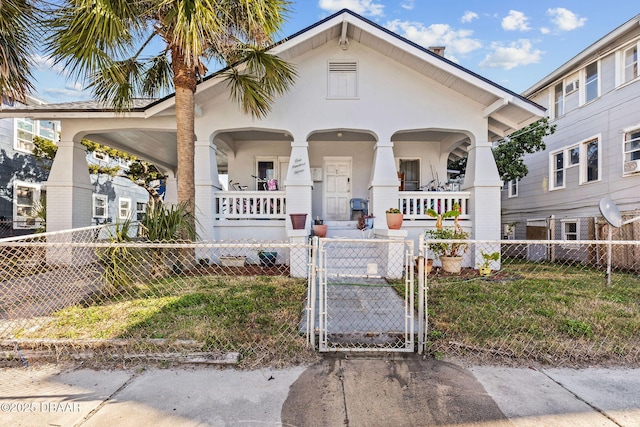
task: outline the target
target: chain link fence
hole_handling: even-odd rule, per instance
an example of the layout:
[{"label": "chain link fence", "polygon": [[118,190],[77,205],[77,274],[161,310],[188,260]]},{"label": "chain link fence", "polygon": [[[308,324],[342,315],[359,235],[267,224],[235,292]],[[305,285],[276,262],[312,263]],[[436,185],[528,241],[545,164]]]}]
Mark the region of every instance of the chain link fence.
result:
[{"label": "chain link fence", "polygon": [[[314,339],[319,332],[316,313],[310,317],[308,300],[322,278],[316,267],[324,269],[326,287],[334,305],[326,320],[334,319],[332,336],[327,335],[327,342],[374,348],[378,345],[370,336],[373,326],[391,324],[384,312],[392,298],[386,296],[369,306],[364,299],[349,308],[344,289],[364,295],[395,291],[401,304],[413,305],[415,312],[398,311],[405,320],[427,318],[426,352],[436,357],[453,357],[488,363],[526,364],[535,362],[560,366],[606,365],[637,365],[640,359],[640,241],[559,241],[555,240],[463,241],[464,249],[459,273],[445,272],[440,258],[433,256],[433,249],[447,240],[418,242],[415,253],[435,258],[430,268],[427,260],[419,270],[429,271],[422,279],[427,287],[427,314],[419,313],[424,294],[416,281],[413,298],[407,295],[412,275],[418,276],[414,263],[399,256],[407,250],[392,251],[391,245],[406,245],[402,241],[375,243],[375,248],[327,239],[327,256],[320,260],[318,248],[309,243],[244,241],[201,243],[150,243],[139,240],[132,226],[129,243],[119,243],[118,227],[104,226],[0,240],[0,348],[4,363],[27,364],[38,358],[57,361],[78,358],[103,364],[182,360],[215,363],[237,360],[240,367],[277,366],[315,360]],[[364,320],[366,328],[358,331],[372,342],[355,342],[351,329],[347,341],[337,327]],[[407,323],[400,333],[418,334],[417,344],[423,341],[419,324]],[[375,323],[356,315],[356,308],[364,315],[376,315]],[[487,276],[480,273],[484,263],[488,268]]]},{"label": "chain link fence", "polygon": [[[639,365],[640,358],[640,241],[611,241],[504,240],[500,241],[465,241],[460,272],[446,272],[441,259],[434,260],[429,273],[425,277],[428,299],[427,352],[437,357],[456,357],[483,363],[528,364],[535,363],[577,367],[592,365]],[[425,241],[424,252],[430,257],[447,241]]]},{"label": "chain link fence", "polygon": [[[307,288],[309,245],[284,242],[153,243],[136,241],[134,226],[130,230],[132,242],[123,243],[117,227],[103,226],[76,230],[66,233],[47,233],[0,241],[0,341],[5,360],[27,363],[37,357],[59,360],[80,357],[101,363],[110,362],[121,364],[142,360],[186,360],[207,363],[225,363],[236,360],[243,367],[267,365],[277,366],[311,360],[316,357],[306,341],[301,325]],[[292,271],[292,264],[300,271]]]}]

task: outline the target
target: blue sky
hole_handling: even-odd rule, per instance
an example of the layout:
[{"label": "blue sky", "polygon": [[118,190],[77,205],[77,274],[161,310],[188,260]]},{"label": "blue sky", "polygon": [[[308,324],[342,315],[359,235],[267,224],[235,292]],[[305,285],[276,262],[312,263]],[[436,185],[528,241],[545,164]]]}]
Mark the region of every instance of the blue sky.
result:
[{"label": "blue sky", "polygon": [[[280,38],[291,35],[343,8],[347,8],[423,46],[444,45],[447,58],[515,92],[522,92],[600,38],[640,13],[640,4],[635,0],[611,0],[604,2],[577,0],[562,1],[500,0],[479,1],[475,0],[293,0],[291,15],[282,29]],[[53,69],[49,58],[37,57],[38,69],[35,73],[37,97],[48,102],[63,102],[88,99],[90,95],[79,82],[67,80],[62,71]]]}]

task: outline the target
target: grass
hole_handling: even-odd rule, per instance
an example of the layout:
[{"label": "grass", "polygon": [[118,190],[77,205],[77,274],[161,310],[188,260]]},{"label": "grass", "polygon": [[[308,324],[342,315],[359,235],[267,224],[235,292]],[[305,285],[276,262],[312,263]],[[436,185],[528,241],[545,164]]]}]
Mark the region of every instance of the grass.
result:
[{"label": "grass", "polygon": [[429,340],[433,352],[462,355],[480,353],[512,359],[524,359],[559,363],[568,362],[575,364],[626,360],[636,363],[640,362],[638,351],[640,332],[640,279],[637,274],[617,272],[612,286],[605,286],[602,271],[580,266],[569,266],[509,260],[503,264],[502,270],[495,278],[483,279],[477,277],[435,276],[428,279]]},{"label": "grass", "polygon": [[91,339],[139,339],[160,338],[170,340],[193,340],[202,343],[202,351],[239,351],[248,364],[260,359],[262,363],[280,364],[284,359],[288,363],[304,357],[307,351],[304,337],[299,334],[298,326],[306,293],[306,280],[269,276],[239,277],[218,276],[171,277],[145,285],[128,288],[125,296],[121,295],[94,301],[83,306],[74,306],[56,312],[50,321],[34,331],[22,331],[16,338]]}]

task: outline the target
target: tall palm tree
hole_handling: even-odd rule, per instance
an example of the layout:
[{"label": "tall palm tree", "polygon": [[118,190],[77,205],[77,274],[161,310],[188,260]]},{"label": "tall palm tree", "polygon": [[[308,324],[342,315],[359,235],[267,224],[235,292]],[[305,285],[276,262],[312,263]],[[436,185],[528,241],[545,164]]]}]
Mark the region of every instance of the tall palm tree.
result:
[{"label": "tall palm tree", "polygon": [[[154,97],[175,89],[178,169],[178,202],[193,203],[195,195],[194,174],[194,94],[197,84],[206,72],[205,60],[213,60],[228,67],[222,72],[231,88],[232,98],[241,105],[243,111],[256,117],[262,117],[268,113],[275,97],[283,93],[293,84],[296,74],[292,66],[284,61],[267,53],[265,49],[284,20],[289,4],[287,0],[63,0],[48,23],[51,32],[47,44],[48,51],[57,63],[62,63],[72,76],[85,78],[97,99],[120,111],[130,108],[135,97]],[[160,39],[160,52],[149,55],[154,39]]]},{"label": "tall palm tree", "polygon": [[35,40],[39,34],[38,15],[36,6],[31,1],[21,0],[1,0],[0,5],[0,101],[5,98],[23,101],[28,93],[33,89],[31,69],[33,65],[32,58],[33,49],[36,44]]}]

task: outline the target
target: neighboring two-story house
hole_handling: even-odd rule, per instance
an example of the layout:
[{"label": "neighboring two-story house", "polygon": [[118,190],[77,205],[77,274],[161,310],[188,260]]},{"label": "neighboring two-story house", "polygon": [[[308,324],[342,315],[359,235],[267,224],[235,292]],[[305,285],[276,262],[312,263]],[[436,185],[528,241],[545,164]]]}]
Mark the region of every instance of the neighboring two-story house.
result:
[{"label": "neighboring two-story house", "polygon": [[[36,217],[36,211],[41,208],[46,192],[46,184],[49,174],[50,164],[40,164],[32,154],[34,137],[38,136],[57,143],[60,131],[60,122],[50,120],[38,120],[22,117],[0,119],[0,238],[29,234],[40,228],[40,222]],[[137,217],[145,211],[148,200],[148,193],[142,188],[134,184],[126,177],[101,174],[90,174],[90,181],[93,189],[92,200],[92,222],[96,224]],[[124,170],[129,166],[119,159],[111,159],[104,153],[92,152],[87,154],[86,162],[110,167],[118,166]],[[30,97],[26,100],[27,106],[44,105],[40,100]]]},{"label": "neighboring two-story house", "polygon": [[[570,240],[602,239],[604,222],[599,211],[599,200],[609,196],[624,215],[631,218],[640,214],[640,76],[638,66],[638,52],[640,48],[640,14],[600,39],[524,92],[525,97],[547,108],[550,122],[557,126],[555,133],[545,138],[546,150],[525,156],[525,161],[530,173],[520,181],[505,182],[502,193],[502,213],[503,235],[508,238]],[[635,233],[640,223],[635,223],[625,234],[627,239],[640,239],[640,233]]]}]

